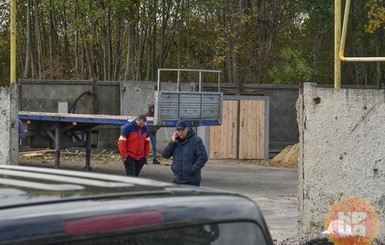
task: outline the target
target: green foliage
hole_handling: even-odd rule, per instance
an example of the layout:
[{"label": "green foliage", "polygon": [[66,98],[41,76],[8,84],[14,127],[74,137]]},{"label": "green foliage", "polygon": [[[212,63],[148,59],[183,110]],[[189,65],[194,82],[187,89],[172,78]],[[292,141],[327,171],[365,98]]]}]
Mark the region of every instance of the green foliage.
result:
[{"label": "green foliage", "polygon": [[[24,72],[27,54],[27,6],[29,7],[31,43],[30,63],[27,78],[36,78],[121,80],[126,78],[126,69],[131,79],[155,79],[157,68],[184,68],[219,69],[223,71],[223,82],[250,83],[267,83],[271,81],[278,84],[301,83],[309,80],[319,83],[333,83],[334,2],[322,0],[272,0],[250,1],[226,0],[88,0],[42,0],[36,1],[18,0],[17,9],[17,60],[18,78]],[[369,32],[381,31],[385,21],[385,0],[354,0],[351,4],[351,11],[345,53],[353,56],[372,56],[380,46],[382,55],[385,41],[382,37],[375,40]],[[7,50],[9,22],[8,3],[0,5],[0,14],[4,17],[0,22],[0,52],[2,76],[9,77],[9,59]],[[365,64],[343,65],[343,83],[358,83],[362,80],[372,81],[376,71],[372,64]],[[38,59],[37,47],[39,35],[42,49],[41,59]],[[38,13],[34,12],[36,3],[39,3]],[[41,23],[37,31],[37,19]],[[41,66],[42,74],[37,74]]]},{"label": "green foliage", "polygon": [[8,41],[3,39],[0,39],[0,86],[5,86],[3,85],[9,84],[10,80],[10,53],[9,48],[10,50],[10,45]]},{"label": "green foliage", "polygon": [[267,71],[269,75],[275,84],[301,84],[310,80],[312,76],[313,71],[312,70],[307,63],[306,59],[305,59],[300,51],[294,50],[288,48],[286,49],[282,49],[280,53],[280,59],[277,65],[275,65]]},{"label": "green foliage", "polygon": [[384,0],[368,0],[366,4],[366,5],[369,9],[368,14],[368,23],[365,27],[367,32],[369,33],[373,33],[377,30],[381,28],[384,28],[385,20],[385,4]]}]

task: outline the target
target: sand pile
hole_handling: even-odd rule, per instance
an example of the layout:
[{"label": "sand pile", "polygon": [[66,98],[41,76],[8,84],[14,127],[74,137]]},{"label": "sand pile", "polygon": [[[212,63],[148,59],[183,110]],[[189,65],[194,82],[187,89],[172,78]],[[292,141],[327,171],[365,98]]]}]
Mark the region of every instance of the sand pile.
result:
[{"label": "sand pile", "polygon": [[270,161],[271,166],[290,167],[294,168],[298,166],[298,160],[299,148],[299,144],[295,144],[295,145],[288,146],[272,159]]}]

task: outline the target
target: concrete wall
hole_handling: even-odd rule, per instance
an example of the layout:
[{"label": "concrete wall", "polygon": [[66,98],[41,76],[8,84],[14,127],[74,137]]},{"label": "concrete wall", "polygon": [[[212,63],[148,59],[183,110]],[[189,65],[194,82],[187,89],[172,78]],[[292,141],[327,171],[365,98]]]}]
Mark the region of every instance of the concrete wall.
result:
[{"label": "concrete wall", "polygon": [[[157,91],[157,82],[151,81],[146,82],[140,81],[123,81],[121,84],[121,115],[125,115],[134,116],[141,114],[145,114],[148,110],[148,105],[155,102],[155,91]],[[157,145],[158,151],[161,151],[166,145],[170,139],[175,128],[163,128],[158,129],[157,136]],[[176,83],[170,82],[161,82],[161,90],[168,91],[176,91]],[[195,91],[196,84],[192,83],[184,83],[181,87],[181,91]]]},{"label": "concrete wall", "polygon": [[[68,109],[74,108],[75,113],[93,113],[96,106],[97,108],[96,114],[120,115],[120,83],[111,81],[107,82],[95,81],[60,81],[38,80],[22,80],[20,92],[20,110],[27,111],[50,112],[58,112],[58,102],[68,102]],[[98,148],[109,148],[116,149],[116,143],[120,130],[120,126],[108,125],[102,125],[95,128],[100,130]],[[86,92],[90,92],[97,95],[98,101],[95,96],[84,94]]]},{"label": "concrete wall", "polygon": [[[74,104],[77,98],[83,93],[88,91],[96,94],[100,100],[98,114],[127,115],[135,115],[146,112],[148,104],[154,101],[154,95],[157,88],[157,82],[131,81],[116,82],[68,81],[28,80],[22,80],[21,83],[20,95],[21,99],[20,110],[50,112],[58,112],[58,102],[67,101],[70,107]],[[270,96],[269,137],[269,149],[273,152],[279,152],[288,145],[298,143],[298,128],[296,117],[295,103],[298,97],[298,86],[251,85],[244,85],[242,95],[265,95]],[[116,135],[119,135],[120,126],[98,126],[100,130],[98,147],[116,149]],[[92,113],[94,97],[85,95],[78,100],[76,108],[76,113]],[[171,135],[170,129],[160,128],[158,139],[160,148],[166,143]],[[221,84],[221,91],[229,95],[233,94],[238,88],[235,84]],[[161,82],[162,90],[167,90],[176,91],[176,82]],[[182,91],[193,91],[197,89],[197,83],[182,83]],[[204,84],[201,91],[218,91],[218,84]]]},{"label": "concrete wall", "polygon": [[383,243],[385,243],[385,151],[385,95],[384,90],[364,90],[344,89],[336,90],[332,88],[317,88],[315,84],[305,84],[303,92],[297,104],[301,149],[299,160],[299,204],[300,231],[304,232],[325,230],[324,224],[325,218],[331,206],[344,197],[356,197],[366,200],[375,208],[381,220],[377,238]]},{"label": "concrete wall", "polygon": [[[157,91],[157,82],[153,81],[146,81],[148,82],[140,81],[121,81],[121,115],[127,115],[134,116],[140,114],[145,114],[148,110],[148,105],[155,102],[155,91]],[[162,82],[161,87],[162,91],[176,91],[176,83],[168,82]],[[187,84],[182,84],[181,89],[183,91],[195,91],[195,83],[185,83]]]},{"label": "concrete wall", "polygon": [[18,120],[17,116],[18,100],[18,84],[12,84],[8,87],[0,87],[0,136],[1,140],[0,149],[0,164],[8,164],[17,165],[18,163],[19,142],[18,137]]},{"label": "concrete wall", "polygon": [[77,99],[75,113],[94,113],[93,103],[95,102],[95,97],[90,95],[81,95],[86,92],[90,92],[96,94],[99,101],[99,106],[97,114],[103,114],[120,115],[120,97],[119,92],[120,84],[119,82],[81,81],[60,81],[38,80],[22,80],[21,83],[20,95],[21,99],[20,108],[22,110],[29,111],[58,112],[58,102],[62,102],[65,101],[69,103],[69,109]]},{"label": "concrete wall", "polygon": [[284,88],[278,89],[270,90],[270,102],[269,125],[269,146],[270,152],[279,152],[285,148],[286,146],[295,144],[299,142],[299,137],[298,126],[295,115],[296,115],[296,109],[295,105],[298,98],[299,92],[299,88]]}]

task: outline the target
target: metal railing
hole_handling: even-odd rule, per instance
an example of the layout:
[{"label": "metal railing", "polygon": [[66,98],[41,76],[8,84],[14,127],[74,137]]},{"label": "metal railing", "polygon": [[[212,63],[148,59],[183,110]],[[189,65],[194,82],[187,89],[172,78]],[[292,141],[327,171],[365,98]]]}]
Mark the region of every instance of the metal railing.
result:
[{"label": "metal railing", "polygon": [[221,71],[219,70],[211,70],[191,69],[187,69],[169,68],[162,68],[158,69],[158,81],[157,79],[158,87],[158,91],[160,90],[161,86],[161,72],[164,71],[176,71],[177,73],[177,91],[180,91],[180,82],[181,72],[198,72],[199,74],[199,87],[198,91],[201,92],[202,89],[203,73],[217,73],[218,75],[218,91],[220,91],[220,75]]}]

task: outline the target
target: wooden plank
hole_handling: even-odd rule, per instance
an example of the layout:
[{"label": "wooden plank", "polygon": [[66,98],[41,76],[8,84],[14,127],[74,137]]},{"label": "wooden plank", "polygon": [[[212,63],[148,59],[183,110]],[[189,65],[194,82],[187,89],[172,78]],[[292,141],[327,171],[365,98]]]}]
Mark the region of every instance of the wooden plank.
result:
[{"label": "wooden plank", "polygon": [[246,100],[244,101],[240,101],[240,119],[239,152],[239,159],[264,159],[265,123],[265,101],[257,100]]},{"label": "wooden plank", "polygon": [[239,121],[240,119],[239,144],[239,159],[251,159],[250,153],[250,149],[254,148],[253,147],[253,144],[252,135],[255,130],[255,127],[251,127],[250,124],[252,124],[250,116],[251,117],[257,113],[248,113],[252,111],[251,110],[250,108],[253,101],[240,101],[240,112],[239,117],[240,115]]},{"label": "wooden plank", "polygon": [[221,137],[222,141],[222,150],[221,154],[222,158],[231,159],[236,159],[237,157],[237,151],[238,139],[237,135],[238,127],[238,101],[227,101],[228,104],[226,110],[226,116],[224,119],[228,123],[226,123],[224,128],[223,129]]},{"label": "wooden plank", "polygon": [[210,158],[215,159],[237,159],[237,134],[238,122],[237,118],[238,112],[238,101],[234,100],[224,100],[223,102],[222,121],[222,125],[213,127],[210,128]]},{"label": "wooden plank", "polygon": [[31,151],[25,152],[21,152],[20,155],[24,157],[35,157],[42,156],[46,153],[55,153],[55,150],[49,149],[42,149],[44,150]]},{"label": "wooden plank", "polygon": [[209,157],[211,159],[216,159],[220,158],[220,153],[219,155],[220,148],[220,144],[221,126],[214,126],[210,127],[210,145],[209,150],[210,148]]},{"label": "wooden plank", "polygon": [[258,114],[257,121],[258,134],[257,137],[257,153],[256,158],[259,159],[265,159],[265,148],[266,144],[265,139],[265,130],[266,126],[265,124],[266,120],[265,119],[266,115],[265,106],[266,101],[258,101],[257,108],[257,116]]}]

